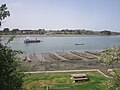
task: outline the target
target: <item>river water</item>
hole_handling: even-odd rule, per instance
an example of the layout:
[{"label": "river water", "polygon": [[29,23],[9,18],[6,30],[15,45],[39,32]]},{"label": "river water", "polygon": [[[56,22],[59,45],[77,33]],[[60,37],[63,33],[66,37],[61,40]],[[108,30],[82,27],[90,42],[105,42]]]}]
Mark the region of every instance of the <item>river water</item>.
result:
[{"label": "river water", "polygon": [[[52,36],[48,37],[50,36],[45,37],[47,36],[31,35],[28,36],[33,39],[35,39],[36,38],[41,40],[44,42],[37,43],[33,43],[25,44],[24,41],[27,36],[23,35],[18,35],[20,36],[16,36],[16,37],[13,41],[9,43],[9,47],[10,45],[13,49],[25,51],[27,54],[40,53],[49,52],[53,52],[70,51],[75,51],[73,50],[82,51],[97,51],[102,50],[113,47],[118,46],[120,46],[120,36],[105,36],[89,35],[82,35],[62,37],[54,36],[54,37]],[[2,43],[5,43],[9,36],[4,36],[3,39]],[[77,44],[81,44],[84,43],[84,45],[74,45]]]}]

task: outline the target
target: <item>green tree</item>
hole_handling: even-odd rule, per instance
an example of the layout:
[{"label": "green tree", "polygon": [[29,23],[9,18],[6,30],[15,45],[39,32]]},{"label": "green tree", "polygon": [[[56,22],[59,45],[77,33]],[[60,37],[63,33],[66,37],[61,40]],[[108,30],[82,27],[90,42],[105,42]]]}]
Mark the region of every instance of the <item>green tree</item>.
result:
[{"label": "green tree", "polygon": [[109,83],[110,89],[115,90],[120,90],[120,67],[115,67],[115,65],[114,67],[115,63],[120,63],[120,47],[113,47],[115,48],[108,49],[102,52],[100,58],[99,56],[99,60],[105,63],[110,67],[107,67],[113,69],[114,74],[113,74],[111,79],[110,77],[110,82]]},{"label": "green tree", "polygon": [[[18,60],[17,54],[21,54],[22,52],[18,50],[14,50],[7,46],[10,42],[11,41],[13,40],[15,36],[12,36],[6,43],[5,45],[1,43],[0,44],[0,90],[22,90],[22,86],[23,82],[24,73],[22,73],[22,63],[21,65],[19,58]],[[6,4],[3,4],[0,8],[0,20],[2,20],[6,18],[6,17],[10,15],[9,12],[10,11],[6,11],[7,7],[6,8]]]},{"label": "green tree", "polygon": [[111,35],[111,31],[108,31],[107,30],[99,32],[104,35]]},{"label": "green tree", "polygon": [[38,34],[45,34],[46,33],[45,29],[39,29],[37,30]]},{"label": "green tree", "polygon": [[6,46],[11,40],[8,40],[8,43],[6,45],[2,45],[0,42],[0,89],[3,90],[21,90],[22,88],[23,79],[24,75],[21,70],[21,64],[18,59],[16,55],[22,53],[21,51],[12,50],[10,47]]},{"label": "green tree", "polygon": [[9,32],[10,31],[9,28],[4,28],[3,32]]},{"label": "green tree", "polygon": [[2,20],[9,16],[10,16],[10,12],[8,10],[7,12],[7,8],[6,4],[2,4],[0,7],[0,27],[1,25]]},{"label": "green tree", "polygon": [[16,28],[17,29],[13,29],[12,32],[11,30],[12,34],[19,34],[19,32],[20,30]]},{"label": "green tree", "polygon": [[4,35],[10,35],[11,33],[9,28],[4,28],[3,31]]}]

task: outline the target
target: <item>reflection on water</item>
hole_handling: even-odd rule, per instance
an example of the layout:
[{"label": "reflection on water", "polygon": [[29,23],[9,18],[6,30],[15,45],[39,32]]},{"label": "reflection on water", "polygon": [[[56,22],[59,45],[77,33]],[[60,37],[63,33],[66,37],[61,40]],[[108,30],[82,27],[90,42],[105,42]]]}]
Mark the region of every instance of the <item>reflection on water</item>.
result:
[{"label": "reflection on water", "polygon": [[[55,52],[64,51],[77,50],[84,51],[88,50],[86,51],[95,50],[101,50],[112,47],[116,46],[120,46],[120,36],[89,36],[91,35],[87,36],[82,36],[84,35],[80,36],[60,37],[43,37],[37,36],[33,35],[35,36],[29,36],[32,38],[36,38],[41,40],[44,42],[36,43],[30,43],[26,44],[25,45],[24,40],[27,36],[18,36],[8,45],[10,46],[14,49],[26,51],[26,53],[33,53],[50,52]],[[5,42],[8,38],[8,36],[4,36],[4,42],[2,43],[6,43]],[[84,45],[74,45],[77,44],[82,44],[80,43],[84,43]]]}]

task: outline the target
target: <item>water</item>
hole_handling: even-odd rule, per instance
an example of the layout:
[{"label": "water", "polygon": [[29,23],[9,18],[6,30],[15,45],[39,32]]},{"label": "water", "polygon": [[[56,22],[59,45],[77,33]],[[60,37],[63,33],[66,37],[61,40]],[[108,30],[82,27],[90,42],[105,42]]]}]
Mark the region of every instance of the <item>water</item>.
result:
[{"label": "water", "polygon": [[[18,36],[10,43],[9,44],[13,49],[25,51],[28,54],[37,53],[50,52],[69,51],[73,50],[86,51],[97,51],[102,50],[113,47],[118,46],[120,46],[120,36],[94,36],[88,35],[90,36],[86,35],[73,36],[65,37],[41,37],[37,35],[33,35],[35,36],[30,36],[30,37],[35,39],[37,36],[37,39],[39,39],[43,41],[44,42],[36,43],[32,43],[26,44],[25,45],[24,40],[27,36]],[[8,38],[8,36],[4,36],[4,40],[3,43],[5,43]],[[74,45],[77,43],[84,43],[84,45]]]}]

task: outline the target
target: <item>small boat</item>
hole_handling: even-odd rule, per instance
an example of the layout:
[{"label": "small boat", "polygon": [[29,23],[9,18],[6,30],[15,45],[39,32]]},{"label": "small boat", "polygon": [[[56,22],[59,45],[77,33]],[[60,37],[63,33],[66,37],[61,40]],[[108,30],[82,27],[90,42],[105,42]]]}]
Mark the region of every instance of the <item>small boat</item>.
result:
[{"label": "small boat", "polygon": [[35,43],[42,42],[40,40],[24,40],[24,43]]},{"label": "small boat", "polygon": [[74,45],[84,45],[84,43],[77,43]]},{"label": "small boat", "polygon": [[25,37],[27,38],[24,40],[24,43],[38,43],[43,41],[36,39],[38,38],[34,39],[30,39],[29,37]]}]

